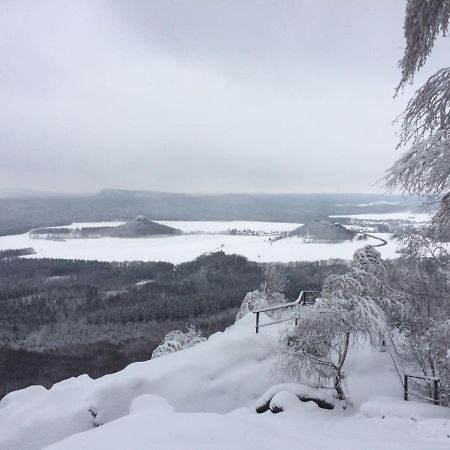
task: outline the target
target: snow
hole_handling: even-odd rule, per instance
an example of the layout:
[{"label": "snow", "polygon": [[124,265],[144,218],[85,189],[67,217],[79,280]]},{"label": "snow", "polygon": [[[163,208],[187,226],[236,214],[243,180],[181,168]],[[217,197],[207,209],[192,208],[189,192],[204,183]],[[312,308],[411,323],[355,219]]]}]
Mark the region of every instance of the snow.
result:
[{"label": "snow", "polygon": [[114,422],[88,432],[75,435],[47,448],[47,450],[144,450],[148,449],[167,450],[271,450],[275,449],[340,450],[419,450],[448,449],[448,439],[431,439],[412,432],[415,427],[415,423],[359,420],[336,416],[318,409],[312,410],[310,403],[299,403],[288,408],[286,412],[278,414],[267,413],[258,415],[247,410],[240,410],[224,415],[208,413],[195,414],[189,413],[174,413],[158,399],[148,397],[146,406]]},{"label": "snow", "polygon": [[[132,364],[120,372],[94,380],[85,375],[58,383],[48,390],[35,386],[9,394],[0,403],[0,450],[98,450],[102,449],[115,450],[219,450],[223,449],[252,450],[303,448],[310,450],[418,450],[449,449],[447,434],[450,409],[402,401],[400,386],[392,386],[392,370],[388,355],[366,347],[353,349],[349,369],[353,371],[353,380],[349,379],[348,389],[355,406],[344,411],[337,406],[332,410],[323,410],[310,402],[302,403],[293,398],[296,388],[286,384],[278,386],[275,401],[286,409],[277,415],[269,411],[258,415],[255,410],[255,400],[266,392],[276,392],[271,386],[280,383],[281,374],[273,370],[276,361],[280,335],[288,324],[265,328],[258,336],[254,331],[254,316],[248,314],[223,333],[216,333],[206,341],[188,349],[146,362]],[[375,390],[378,396],[370,398]]]},{"label": "snow", "polygon": [[450,420],[450,408],[443,407],[430,404],[411,402],[406,402],[401,399],[397,399],[390,397],[380,396],[378,397],[373,397],[361,405],[360,409],[362,416],[370,418],[402,418],[417,421],[433,418],[448,419]]},{"label": "snow", "polygon": [[252,406],[256,398],[278,380],[272,374],[278,339],[270,334],[256,335],[254,331],[254,317],[250,314],[237,323],[225,333],[216,333],[204,342],[188,349],[146,362],[132,364],[120,372],[94,380],[85,375],[55,384],[50,390],[35,386],[8,394],[0,403],[0,449],[29,450],[40,449],[69,435],[90,429],[96,424],[105,424],[128,414],[133,400],[145,393],[165,397],[176,411],[225,413],[243,406]]},{"label": "snow", "polygon": [[375,206],[386,205],[394,205],[401,204],[401,201],[386,201],[380,200],[382,201],[377,201],[368,203],[352,204],[338,204],[335,206],[342,207],[352,207],[350,206],[361,207]]},{"label": "snow", "polygon": [[66,228],[75,229],[86,228],[107,227],[112,227],[121,225],[125,223],[127,223],[123,221],[103,221],[99,222],[75,222],[69,225],[64,226],[48,227],[51,228]]},{"label": "snow", "polygon": [[407,221],[415,223],[420,223],[428,221],[430,219],[430,215],[426,213],[400,212],[394,212],[392,213],[369,213],[346,215],[333,215],[328,217],[335,218],[348,218],[362,220],[384,221],[388,220],[398,220]]},{"label": "snow", "polygon": [[[368,243],[378,244],[378,241],[370,239],[366,241],[349,241],[341,243],[304,243],[300,237],[292,237],[271,242],[267,236],[231,235],[187,235],[168,237],[136,238],[134,239],[126,238],[72,239],[64,241],[57,241],[41,239],[32,239],[26,233],[21,235],[0,236],[0,249],[8,249],[34,247],[36,254],[29,257],[37,258],[51,258],[74,259],[108,261],[166,261],[174,263],[178,263],[190,261],[203,254],[222,250],[228,254],[236,253],[244,256],[253,261],[270,262],[313,261],[333,258],[350,259],[356,249]],[[387,245],[379,249],[384,258],[396,258],[397,243],[391,240]],[[389,239],[389,234],[378,233],[373,235]]]},{"label": "snow", "polygon": [[263,233],[272,234],[291,231],[301,226],[303,224],[297,223],[266,222],[256,221],[158,221],[157,222],[171,227],[179,229],[187,233],[197,232],[210,233],[216,233],[225,232],[229,230],[235,229],[242,232],[244,230]]},{"label": "snow", "polygon": [[[254,406],[256,410],[258,410],[266,405],[270,402],[270,405],[275,404],[279,406],[284,407],[285,400],[290,405],[299,401],[298,396],[306,398],[322,400],[332,406],[334,406],[338,403],[336,399],[334,399],[330,393],[322,392],[307,386],[301,384],[291,383],[284,383],[277,385],[271,386],[264,394],[257,399]],[[292,402],[295,396],[296,401]],[[283,395],[279,394],[283,393]]]}]

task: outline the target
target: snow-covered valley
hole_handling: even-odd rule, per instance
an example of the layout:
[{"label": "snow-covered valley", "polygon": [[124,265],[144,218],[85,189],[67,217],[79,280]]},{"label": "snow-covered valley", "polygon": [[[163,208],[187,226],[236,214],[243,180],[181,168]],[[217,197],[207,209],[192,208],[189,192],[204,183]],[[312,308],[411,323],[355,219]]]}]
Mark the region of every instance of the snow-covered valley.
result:
[{"label": "snow-covered valley", "polygon": [[[266,262],[315,261],[333,258],[350,259],[356,249],[362,245],[360,241],[355,240],[337,243],[316,243],[306,242],[297,236],[274,241],[273,237],[280,233],[292,231],[302,224],[288,223],[239,221],[234,222],[188,221],[162,221],[161,223],[182,230],[185,234],[180,236],[140,238],[112,238],[53,240],[45,239],[32,239],[29,233],[0,237],[0,250],[32,247],[36,250],[35,258],[54,258],[111,261],[167,261],[175,264],[192,260],[203,254],[222,250],[228,254],[240,254],[253,261]],[[388,244],[380,249],[384,258],[396,258],[397,243],[389,239],[389,235],[385,233],[375,233],[374,235],[388,240]],[[99,226],[103,223],[74,223],[70,228]],[[245,234],[221,234],[234,229]],[[368,239],[366,243],[377,243],[375,239]],[[109,222],[117,225],[123,222]],[[251,235],[252,231],[258,235]]]}]

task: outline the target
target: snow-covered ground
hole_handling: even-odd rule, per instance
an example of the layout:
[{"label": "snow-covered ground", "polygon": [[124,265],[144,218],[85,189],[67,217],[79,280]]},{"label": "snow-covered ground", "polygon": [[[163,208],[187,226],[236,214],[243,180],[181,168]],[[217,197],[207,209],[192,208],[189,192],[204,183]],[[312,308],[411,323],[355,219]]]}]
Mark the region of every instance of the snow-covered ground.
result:
[{"label": "snow-covered ground", "polygon": [[430,219],[430,215],[426,213],[400,212],[393,213],[368,213],[348,215],[334,215],[329,217],[334,218],[348,218],[361,220],[382,221],[398,220],[407,221],[415,223],[422,223],[427,221]]},{"label": "snow-covered ground", "polygon": [[[346,242],[340,243],[304,243],[302,239],[297,237],[288,238],[273,242],[267,236],[231,235],[212,235],[208,234],[175,236],[171,237],[138,238],[134,239],[122,238],[74,239],[63,241],[57,241],[41,239],[32,239],[26,233],[21,235],[5,236],[0,237],[0,249],[7,249],[32,247],[36,250],[36,254],[31,256],[37,258],[52,258],[75,259],[109,261],[166,261],[174,263],[179,263],[192,260],[205,253],[222,250],[230,255],[236,253],[244,256],[253,261],[270,262],[311,261],[334,258],[351,259],[355,250],[367,243],[379,243],[374,240]],[[380,248],[383,258],[392,258],[396,257],[397,244],[391,240],[387,245]],[[388,235],[379,233],[378,236],[389,239]]]},{"label": "snow-covered ground", "polygon": [[175,228],[179,229],[187,233],[197,232],[210,233],[216,233],[225,232],[229,230],[235,229],[240,232],[245,231],[251,231],[270,234],[292,231],[302,225],[298,223],[267,222],[253,221],[156,221],[159,223]]},{"label": "snow-covered ground", "polygon": [[353,349],[346,369],[351,374],[347,381],[349,394],[355,406],[344,411],[338,404],[333,411],[320,409],[313,403],[300,403],[286,392],[281,398],[287,399],[284,412],[256,414],[254,403],[270,387],[282,381],[282,375],[275,371],[280,334],[286,325],[267,328],[257,336],[254,331],[254,319],[250,313],[223,333],[216,333],[205,342],[188,349],[146,362],[132,364],[120,372],[94,380],[85,375],[58,383],[49,390],[36,386],[9,394],[0,403],[0,449],[5,450],[145,450],[149,449],[166,450],[264,450],[300,448],[310,450],[419,450],[448,449],[450,442],[450,409],[401,401],[401,387],[393,372],[388,355],[366,347]]},{"label": "snow-covered ground", "polygon": [[106,227],[110,227],[122,225],[123,224],[127,222],[121,221],[104,221],[102,222],[75,222],[69,225],[64,226],[52,227],[50,228],[68,228],[72,229],[83,228]]}]

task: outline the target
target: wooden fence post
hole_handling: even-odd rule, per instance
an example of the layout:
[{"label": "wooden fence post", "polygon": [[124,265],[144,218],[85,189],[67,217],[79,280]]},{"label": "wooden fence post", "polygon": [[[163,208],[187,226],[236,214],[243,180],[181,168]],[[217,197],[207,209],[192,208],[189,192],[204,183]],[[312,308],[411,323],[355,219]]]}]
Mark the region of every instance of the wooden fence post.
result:
[{"label": "wooden fence post", "polygon": [[433,382],[433,403],[436,405],[440,404],[439,403],[439,399],[438,384],[439,380],[438,379],[434,379]]},{"label": "wooden fence post", "polygon": [[407,401],[408,401],[408,376],[406,375],[404,375],[404,400]]}]

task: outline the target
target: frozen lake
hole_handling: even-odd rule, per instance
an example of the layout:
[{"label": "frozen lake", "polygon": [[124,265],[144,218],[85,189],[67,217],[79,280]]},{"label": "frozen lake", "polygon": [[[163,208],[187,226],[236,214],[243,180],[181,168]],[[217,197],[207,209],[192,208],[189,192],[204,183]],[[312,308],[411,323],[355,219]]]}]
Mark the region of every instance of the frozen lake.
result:
[{"label": "frozen lake", "polygon": [[[26,234],[0,237],[0,249],[7,249],[33,247],[37,253],[33,258],[55,258],[112,261],[165,261],[176,263],[189,261],[203,254],[222,250],[228,254],[240,254],[253,261],[268,262],[312,261],[334,258],[350,259],[356,249],[368,243],[379,243],[374,240],[346,242],[342,243],[304,243],[301,238],[293,237],[273,242],[266,236],[195,234],[169,237],[137,238],[133,239],[127,238],[72,239],[64,241],[56,241],[40,239],[32,239]],[[231,229],[261,231],[267,233],[289,231],[296,228],[300,224],[293,224],[266,222],[176,222],[162,222],[187,232],[200,231],[207,233],[217,232]],[[395,258],[397,246],[395,242],[389,241],[388,245],[380,248],[383,258]],[[380,233],[377,236],[390,240],[388,235]],[[72,227],[88,226],[91,224],[72,224]]]}]

